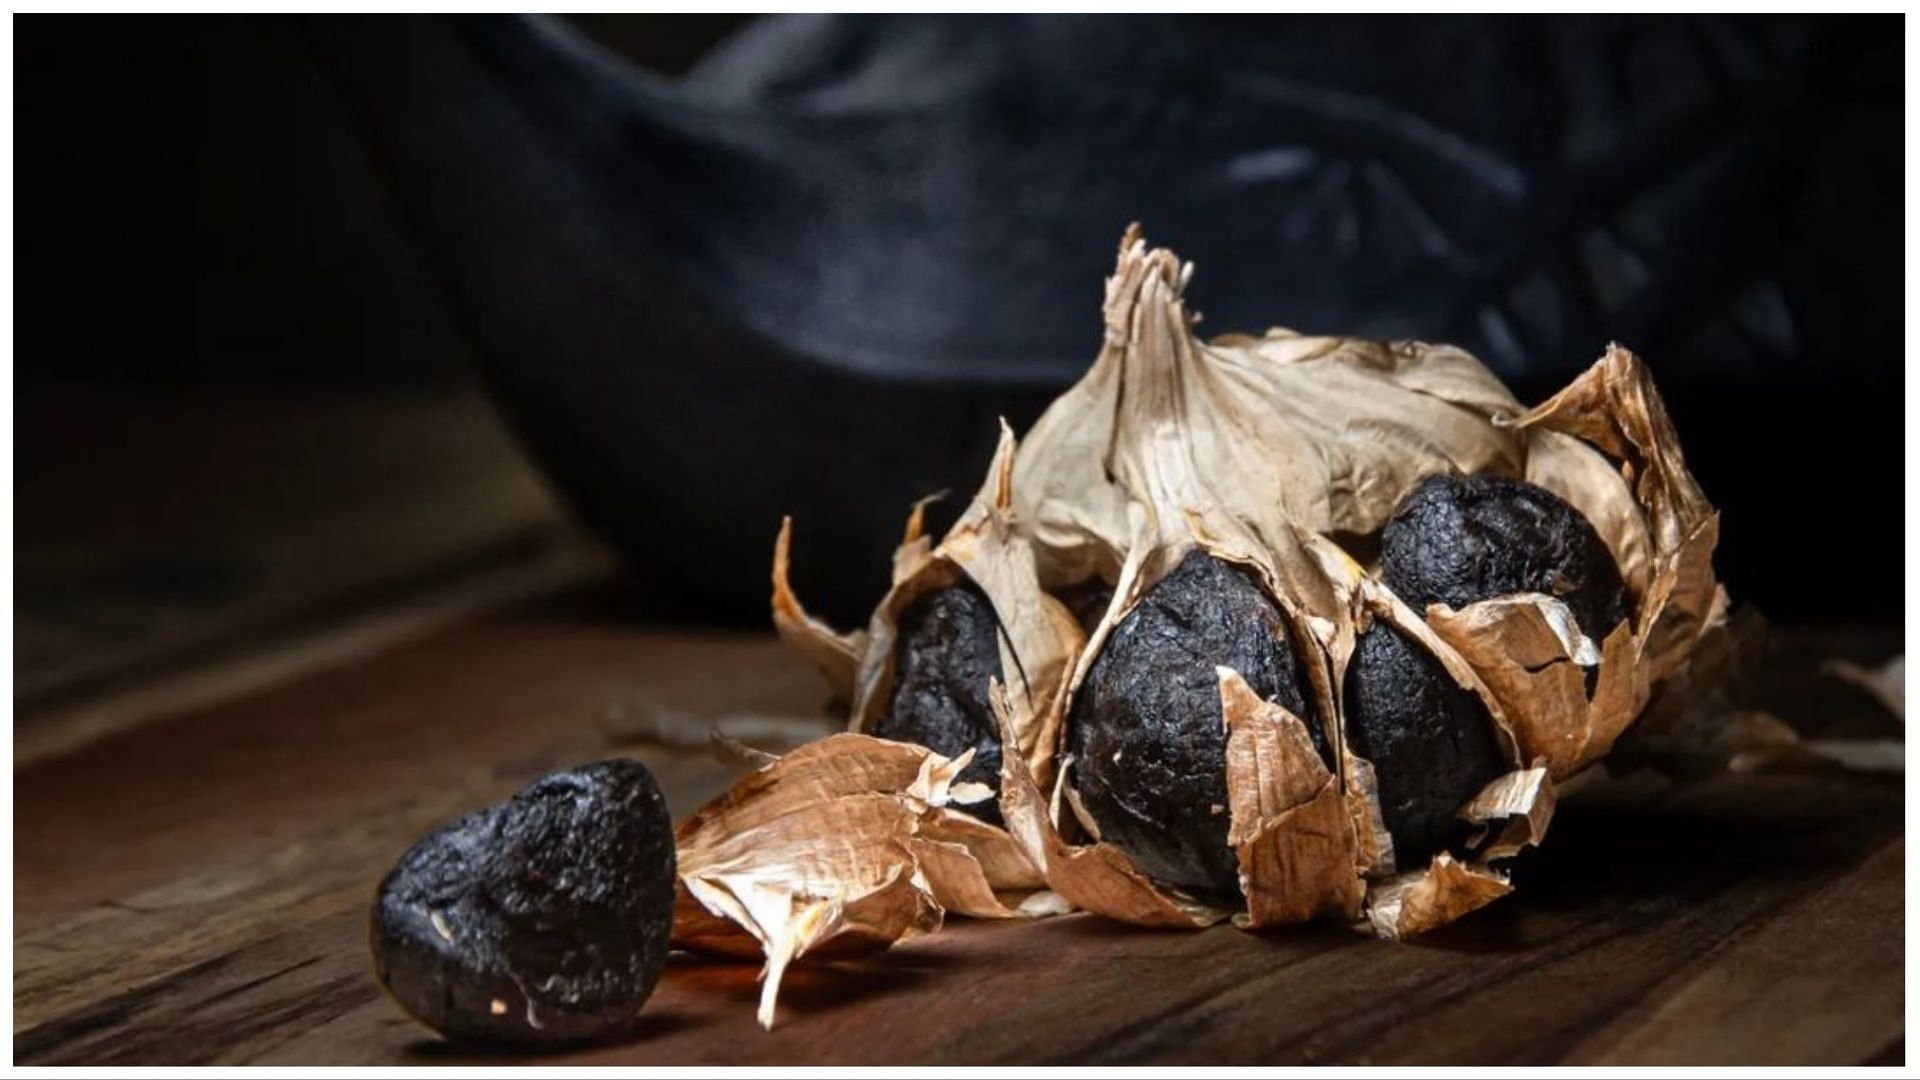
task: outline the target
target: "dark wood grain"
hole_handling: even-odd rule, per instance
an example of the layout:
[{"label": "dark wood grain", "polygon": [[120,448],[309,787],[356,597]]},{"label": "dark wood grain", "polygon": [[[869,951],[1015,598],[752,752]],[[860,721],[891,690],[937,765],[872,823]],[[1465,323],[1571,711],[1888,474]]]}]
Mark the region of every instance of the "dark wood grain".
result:
[{"label": "dark wood grain", "polygon": [[[1026,925],[961,924],[878,957],[791,972],[773,1033],[754,1026],[755,968],[747,965],[676,961],[632,1042],[556,1059],[584,1063],[1740,1063],[1858,1063],[1903,1057],[1903,798],[1898,777],[1740,776],[1678,786],[1644,774],[1591,786],[1566,800],[1547,845],[1520,865],[1516,896],[1415,943],[1384,943],[1335,925],[1253,936],[1226,927],[1195,934],[1137,932],[1082,915]],[[707,720],[789,741],[817,730],[822,684],[765,637],[636,631],[602,601],[573,600],[503,612],[268,691],[120,734],[16,774],[15,1055],[20,1063],[441,1064],[469,1060],[405,1018],[374,984],[365,956],[366,908],[379,875],[418,834],[556,767],[621,752],[646,759],[682,814],[725,785],[732,773],[695,746]],[[1894,632],[1843,637],[1802,632],[1776,644],[1802,660],[1836,650],[1870,661],[1899,647]],[[1802,673],[1787,696],[1796,710],[1856,710],[1858,691]],[[1892,720],[1848,713],[1850,727],[1898,733]]]}]

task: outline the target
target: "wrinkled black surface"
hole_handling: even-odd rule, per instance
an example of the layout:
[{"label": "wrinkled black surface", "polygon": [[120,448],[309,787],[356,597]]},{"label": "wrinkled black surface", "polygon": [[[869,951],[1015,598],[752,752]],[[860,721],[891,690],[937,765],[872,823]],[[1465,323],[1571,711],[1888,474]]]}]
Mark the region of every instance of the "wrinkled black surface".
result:
[{"label": "wrinkled black surface", "polygon": [[995,799],[962,807],[994,825],[1003,822],[998,802],[1001,765],[1001,741],[989,698],[990,680],[1003,677],[1000,660],[998,623],[989,599],[970,582],[927,593],[915,600],[901,616],[894,685],[887,711],[870,730],[877,737],[920,744],[950,758],[972,748],[976,755],[958,780],[984,783],[994,790]]},{"label": "wrinkled black surface", "polygon": [[1476,697],[1460,687],[1424,649],[1388,624],[1376,622],[1357,642],[1346,676],[1344,696],[1347,735],[1354,750],[1374,766],[1384,821],[1394,843],[1397,865],[1405,871],[1424,866],[1433,854],[1463,838],[1468,827],[1457,817],[1459,809],[1489,782],[1508,770],[1501,758],[1489,715]]},{"label": "wrinkled black surface", "polygon": [[1495,475],[1459,476],[1441,474],[1424,479],[1400,504],[1382,532],[1381,574],[1387,585],[1417,612],[1436,602],[1456,608],[1481,600],[1521,592],[1537,592],[1565,601],[1583,631],[1597,644],[1627,615],[1623,582],[1607,547],[1584,516],[1563,500],[1536,485]]},{"label": "wrinkled black surface", "polygon": [[1281,612],[1247,573],[1196,549],[1151,589],[1112,632],[1078,692],[1069,717],[1069,746],[1074,759],[1072,780],[1104,840],[1118,844],[1149,876],[1194,892],[1232,894],[1237,890],[1237,861],[1227,842],[1228,823],[1224,734],[1216,666],[1232,667],[1261,697],[1278,702],[1302,718],[1323,758],[1331,759]]},{"label": "wrinkled black surface", "polygon": [[[629,1029],[664,970],[674,902],[675,853],[669,809],[651,773],[637,760],[609,760],[543,777],[502,804],[482,810],[420,840],[384,879],[373,910],[371,941],[377,976],[412,1016],[452,1039],[487,1044],[556,1044],[613,1038]],[[451,939],[433,924],[436,912]]]},{"label": "wrinkled black surface", "polygon": [[1861,528],[1884,511],[1832,484],[1777,497],[1803,442],[1743,435],[1815,424],[1835,458],[1873,464],[1898,437],[1898,395],[1858,393],[1900,383],[1900,253],[1902,50],[1895,20],[1703,18],[1116,20],[779,19],[753,23],[682,81],[654,79],[549,21],[381,19],[303,24],[348,99],[508,413],[578,505],[633,556],[653,611],[764,620],[765,539],[789,511],[809,543],[795,582],[811,606],[851,624],[883,588],[900,508],[931,489],[971,486],[991,454],[1001,414],[1023,428],[1098,350],[1100,283],[1128,220],[1200,267],[1190,295],[1214,330],[1302,329],[1458,341],[1477,352],[1529,402],[1552,392],[1615,338],[1650,357],[1701,480],[1727,513],[1724,565],[1734,589],[1862,603],[1794,585],[1792,569],[1832,526],[1891,560],[1899,528]]}]

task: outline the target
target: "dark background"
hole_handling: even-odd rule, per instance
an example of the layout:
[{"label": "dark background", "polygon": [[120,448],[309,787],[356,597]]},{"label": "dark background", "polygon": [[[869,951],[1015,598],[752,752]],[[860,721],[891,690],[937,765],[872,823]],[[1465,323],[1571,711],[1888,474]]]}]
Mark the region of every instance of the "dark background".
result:
[{"label": "dark background", "polygon": [[[156,384],[218,379],[351,384],[420,382],[463,371],[470,362],[396,207],[298,21],[266,17],[27,17],[17,57],[18,244],[20,321],[16,375],[28,380],[81,377]],[[573,21],[652,70],[679,74],[749,16],[579,16]]]},{"label": "dark background", "polygon": [[[635,66],[643,104],[628,110],[620,80],[572,80],[500,21],[20,18],[16,78],[17,674],[54,683],[98,654],[201,630],[266,593],[287,611],[564,528],[563,514],[475,384],[483,378],[565,488],[637,559],[636,616],[749,623],[763,616],[765,554],[785,491],[725,504],[726,528],[686,516],[756,479],[733,468],[702,474],[703,447],[678,444],[669,484],[625,501],[593,463],[628,451],[569,439],[592,424],[537,403],[523,371],[560,372],[570,354],[608,365],[635,332],[571,315],[541,327],[553,350],[527,348],[497,310],[570,311],[586,288],[490,303],[473,277],[522,258],[525,239],[486,246],[499,215],[406,164],[443,137],[489,138],[488,99],[520,104],[535,142],[502,137],[493,161],[509,177],[525,156],[591,179],[630,141],[648,149],[643,167],[569,199],[611,223],[596,252],[613,263],[629,257],[617,221],[652,220],[663,289],[684,289],[712,340],[770,367],[794,357],[748,345],[795,326],[819,354],[898,332],[946,370],[837,371],[826,398],[876,401],[866,414],[808,416],[810,396],[715,361],[711,395],[734,410],[757,395],[793,405],[778,431],[759,421],[701,429],[779,458],[782,445],[847,444],[816,484],[781,483],[799,512],[802,578],[843,619],[879,592],[886,570],[857,545],[896,528],[900,491],[969,486],[992,432],[921,455],[951,467],[901,472],[878,497],[862,498],[862,468],[885,472],[898,440],[948,438],[930,422],[950,399],[1025,421],[1096,349],[1098,284],[1126,215],[1200,265],[1194,291],[1213,331],[1277,323],[1463,340],[1533,400],[1618,338],[1653,361],[1698,477],[1724,512],[1721,570],[1732,591],[1777,618],[1893,619],[1902,589],[1902,35],[1897,20],[1353,20],[766,23],[737,17],[588,17],[569,22],[603,50],[594,64]],[[1215,56],[1258,71],[1275,101],[1325,88],[1342,133],[1397,123],[1438,160],[1460,151],[1445,131],[1565,150],[1585,171],[1538,166],[1527,213],[1475,227],[1527,238],[1526,259],[1560,244],[1593,280],[1512,270],[1495,307],[1449,307],[1448,289],[1481,289],[1495,272],[1454,259],[1444,273],[1368,279],[1403,244],[1383,231],[1318,208],[1331,188],[1225,192],[1157,209],[1124,189],[1079,232],[1008,244],[1060,276],[1007,287],[1008,355],[1034,355],[1031,371],[955,370],[984,329],[945,329],[910,280],[912,230],[979,237],[953,275],[994,264],[993,209],[1027,197],[994,177],[1057,174],[1045,153],[1073,154],[1083,103],[1127,139],[1080,152],[1117,168],[1117,147],[1157,156],[1147,191],[1186,183],[1224,128],[1203,72]],[[768,327],[737,294],[786,294],[705,265],[700,247],[750,237],[744,221],[818,253],[792,275],[878,267],[851,297],[820,285]],[[891,168],[926,221],[903,221],[866,255],[803,239],[888,194]],[[775,198],[787,172],[807,177],[812,149],[867,140],[880,177],[797,202]],[[1289,252],[1328,252],[1273,276],[1207,224],[1272,215]],[[713,121],[671,85],[705,58],[698,92],[752,106],[762,127]],[[1009,173],[951,154],[985,129],[1001,137],[979,153],[1035,154]],[[1601,233],[1554,231],[1598,192],[1618,201]],[[913,143],[919,109],[965,114],[932,150]],[[1211,106],[1164,125],[1136,121],[1189,89]],[[1145,105],[1098,55],[1119,57],[1157,80]],[[867,504],[859,540],[837,545],[825,518]],[[677,392],[698,395],[704,353],[691,347]],[[569,374],[574,401],[621,396]],[[654,532],[691,533],[687,549],[651,548]],[[657,121],[662,101],[665,142],[625,128]],[[587,312],[628,305],[602,288]],[[563,285],[573,268],[562,258],[541,271]],[[751,153],[709,155],[710,137]],[[888,413],[911,399],[912,431]],[[481,92],[435,95],[464,77]]]}]

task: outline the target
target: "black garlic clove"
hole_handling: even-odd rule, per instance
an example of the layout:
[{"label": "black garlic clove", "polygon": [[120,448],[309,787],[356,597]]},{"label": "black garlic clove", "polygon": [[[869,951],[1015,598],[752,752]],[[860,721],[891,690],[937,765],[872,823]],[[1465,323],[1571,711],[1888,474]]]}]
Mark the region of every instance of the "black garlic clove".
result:
[{"label": "black garlic clove", "polygon": [[1225,743],[1217,665],[1235,669],[1261,698],[1277,702],[1304,720],[1317,750],[1331,764],[1331,756],[1309,700],[1284,615],[1248,572],[1196,549],[1146,592],[1134,609],[1115,626],[1078,692],[1068,720],[1074,787],[1103,839],[1123,848],[1143,872],[1162,882],[1202,895],[1231,896],[1238,892],[1238,862],[1227,842],[1229,819],[1225,771]]},{"label": "black garlic clove", "polygon": [[1344,695],[1346,731],[1353,750],[1373,765],[1384,823],[1393,840],[1396,864],[1401,871],[1421,868],[1437,853],[1465,839],[1469,827],[1457,814],[1486,784],[1508,771],[1484,705],[1419,644],[1385,622],[1376,622],[1357,642],[1346,673]]},{"label": "black garlic clove", "polygon": [[958,780],[984,784],[994,792],[993,799],[956,807],[997,826],[1003,821],[998,801],[1002,752],[997,719],[988,700],[991,680],[1003,679],[997,618],[988,596],[970,582],[929,592],[915,600],[902,615],[893,688],[887,711],[866,732],[876,737],[917,744],[953,759],[971,748],[976,754]]},{"label": "black garlic clove", "polygon": [[545,776],[502,803],[475,813],[418,841],[382,881],[372,914],[371,942],[376,974],[398,1003],[415,1018],[451,1039],[480,1044],[539,1046],[606,1040],[628,1032],[664,970],[674,906],[675,850],[670,814],[653,775],[637,760],[609,760]]},{"label": "black garlic clove", "polygon": [[1583,632],[1598,644],[1627,616],[1624,582],[1612,555],[1589,521],[1567,502],[1537,485],[1496,475],[1439,475],[1427,477],[1403,500],[1382,532],[1381,575],[1387,586],[1418,612],[1438,602],[1457,609],[1492,597],[1529,592],[1555,597],[1566,603]]}]

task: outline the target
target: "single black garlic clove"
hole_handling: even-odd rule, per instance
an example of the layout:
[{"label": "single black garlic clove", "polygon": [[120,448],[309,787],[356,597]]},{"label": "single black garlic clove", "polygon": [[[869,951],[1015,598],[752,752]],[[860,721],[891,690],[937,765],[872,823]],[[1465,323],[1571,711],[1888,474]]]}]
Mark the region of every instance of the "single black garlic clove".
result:
[{"label": "single black garlic clove", "polygon": [[1557,496],[1533,484],[1494,475],[1439,475],[1427,477],[1404,499],[1382,531],[1381,573],[1385,584],[1418,612],[1437,602],[1456,608],[1498,596],[1533,591],[1565,601],[1583,632],[1598,644],[1626,617],[1625,591],[1619,570],[1604,542],[1585,517]]},{"label": "single black garlic clove", "polygon": [[1003,823],[998,801],[1002,753],[996,717],[989,701],[990,681],[1002,678],[998,622],[990,600],[971,582],[936,590],[918,598],[902,615],[893,689],[886,713],[867,732],[877,737],[921,745],[950,758],[972,749],[976,756],[957,779],[984,784],[994,791],[993,799],[958,807],[994,825]]},{"label": "single black garlic clove", "polygon": [[1385,622],[1376,622],[1357,642],[1346,674],[1344,698],[1347,735],[1353,750],[1373,764],[1385,826],[1393,840],[1397,866],[1404,871],[1423,867],[1434,854],[1464,839],[1468,826],[1457,816],[1460,809],[1488,783],[1508,770],[1495,739],[1491,718],[1476,696],[1458,685],[1441,664],[1421,646]]},{"label": "single black garlic clove", "polygon": [[607,1039],[627,1032],[663,973],[674,907],[675,847],[669,811],[653,775],[638,761],[610,760],[553,774],[536,781],[506,802],[468,816],[414,844],[383,881],[373,910],[371,942],[376,973],[391,995],[414,1017],[452,1039],[484,1044],[549,1045]]},{"label": "single black garlic clove", "polygon": [[1153,587],[1111,633],[1078,692],[1068,720],[1074,786],[1103,838],[1126,851],[1143,872],[1161,881],[1197,893],[1230,896],[1238,891],[1238,863],[1227,841],[1229,820],[1225,772],[1225,738],[1216,665],[1233,668],[1263,698],[1277,702],[1303,719],[1323,759],[1332,759],[1309,701],[1284,615],[1249,573],[1196,549]]}]

